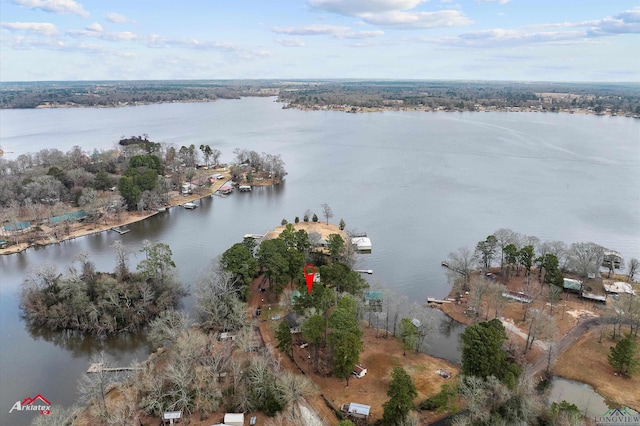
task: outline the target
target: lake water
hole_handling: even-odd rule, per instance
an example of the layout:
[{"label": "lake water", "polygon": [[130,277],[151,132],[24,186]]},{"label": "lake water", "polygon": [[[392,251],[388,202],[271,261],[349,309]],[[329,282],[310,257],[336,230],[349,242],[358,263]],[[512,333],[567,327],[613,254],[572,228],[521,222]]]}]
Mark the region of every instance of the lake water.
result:
[{"label": "lake water", "polygon": [[[549,397],[549,402],[555,402],[559,403],[564,400],[577,406],[581,413],[585,416],[591,419],[598,418],[607,414],[607,410],[611,408],[623,408],[618,404],[612,403],[608,401],[594,390],[590,385],[558,377],[554,377],[551,382]],[[634,409],[626,408],[627,411],[635,416],[639,414]],[[629,422],[629,424],[638,424],[634,423]]]},{"label": "lake water", "polygon": [[[140,338],[114,339],[99,345],[92,341],[27,330],[19,318],[18,289],[28,270],[47,261],[64,268],[78,252],[88,251],[100,270],[113,270],[114,258],[109,245],[119,239],[136,251],[143,239],[170,244],[181,279],[190,285],[207,263],[247,233],[263,233],[311,208],[321,216],[321,203],[330,203],[336,224],[343,217],[349,230],[367,232],[373,243],[372,254],[361,256],[358,267],[375,271],[367,279],[374,284],[390,288],[420,304],[428,297],[443,297],[448,291],[445,274],[439,263],[451,252],[462,246],[471,247],[501,226],[544,239],[572,242],[592,241],[621,252],[627,258],[640,256],[640,121],[626,118],[534,113],[450,113],[390,112],[366,114],[347,114],[338,112],[285,110],[271,98],[249,98],[208,103],[167,104],[111,109],[0,110],[0,136],[3,149],[16,152],[7,157],[54,147],[66,151],[78,144],[86,151],[111,148],[122,136],[148,134],[151,140],[186,145],[207,143],[223,152],[222,161],[232,161],[234,147],[282,155],[289,175],[281,186],[202,200],[201,207],[192,211],[176,208],[133,226],[129,234],[104,233],[0,258],[0,379],[13,385],[0,387],[0,424],[27,424],[28,414],[7,414],[15,401],[40,393],[53,403],[69,405],[74,400],[76,379],[86,370],[90,356],[103,347],[119,364],[146,357],[148,350]],[[441,317],[435,317],[438,329],[452,331],[449,337],[437,335],[430,349],[437,356],[459,359],[458,328],[448,326]]]}]

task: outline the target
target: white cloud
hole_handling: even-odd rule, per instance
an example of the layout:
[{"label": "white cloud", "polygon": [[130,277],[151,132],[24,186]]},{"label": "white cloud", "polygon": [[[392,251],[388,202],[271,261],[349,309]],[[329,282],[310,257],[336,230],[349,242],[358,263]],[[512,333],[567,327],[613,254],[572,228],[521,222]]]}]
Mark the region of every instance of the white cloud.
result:
[{"label": "white cloud", "polygon": [[448,27],[472,24],[472,21],[463,15],[460,11],[454,10],[444,10],[433,12],[413,12],[397,11],[374,14],[364,14],[360,17],[367,23],[383,27],[401,29],[424,29],[440,27]]},{"label": "white cloud", "polygon": [[326,35],[341,39],[357,39],[377,37],[383,35],[384,31],[354,31],[350,28],[345,26],[325,25],[316,24],[302,27],[273,27],[271,30],[276,33],[281,34],[304,36]]},{"label": "white cloud", "polygon": [[98,23],[93,23],[89,25],[84,28],[89,31],[102,32],[103,30],[102,26]]},{"label": "white cloud", "polygon": [[584,32],[578,31],[554,32],[526,32],[518,30],[506,29],[492,29],[476,32],[461,34],[452,44],[462,45],[466,47],[479,47],[504,46],[539,43],[562,42],[579,39],[585,36]]},{"label": "white cloud", "polygon": [[238,58],[251,60],[272,55],[271,51],[261,50],[257,50],[233,43],[228,42],[210,41],[201,41],[197,39],[187,39],[168,37],[153,34],[140,39],[147,47],[154,48],[172,48],[170,47],[204,50],[210,50],[219,51],[230,54],[232,58]]},{"label": "white cloud", "polygon": [[401,10],[410,10],[429,0],[309,0],[309,3],[312,7],[334,13],[350,16],[359,16],[364,13],[378,13]]},{"label": "white cloud", "polygon": [[476,3],[494,3],[505,4],[511,1],[512,0],[476,0]]},{"label": "white cloud", "polygon": [[128,19],[124,16],[120,14],[113,12],[109,13],[105,16],[106,20],[113,23],[123,23],[128,22]]},{"label": "white cloud", "polygon": [[351,28],[344,26],[324,25],[317,24],[313,25],[299,27],[272,27],[272,31],[279,34],[296,35],[332,35],[343,32],[349,31]]},{"label": "white cloud", "polygon": [[[614,16],[597,20],[574,22],[553,23],[528,26],[521,29],[493,29],[461,34],[455,37],[451,37],[438,40],[428,40],[429,42],[462,47],[499,47],[532,44],[563,44],[579,42],[585,43],[594,38],[624,34],[640,34],[640,8],[628,10]],[[550,28],[556,31],[545,31]]]},{"label": "white cloud", "polygon": [[10,47],[15,50],[47,49],[52,50],[58,50],[64,47],[64,43],[56,38],[36,38],[20,36],[15,36],[8,38],[2,38],[1,43]]},{"label": "white cloud", "polygon": [[288,47],[301,47],[305,46],[305,44],[302,40],[294,38],[290,38],[286,39],[276,39],[275,42],[283,46]]},{"label": "white cloud", "polygon": [[89,13],[85,10],[81,4],[73,0],[13,0],[14,3],[30,9],[39,9],[47,12],[59,14],[73,14],[85,17],[89,16]]},{"label": "white cloud", "polygon": [[338,38],[355,39],[364,39],[378,37],[384,35],[384,32],[380,30],[376,30],[374,31],[350,31],[343,34],[337,36]]},{"label": "white cloud", "polygon": [[397,29],[424,29],[440,27],[446,27],[470,24],[472,21],[466,17],[458,10],[443,10],[430,12],[413,10],[417,7],[426,2],[426,0],[308,0],[311,6],[322,10],[347,16],[359,17],[366,23],[371,25]]},{"label": "white cloud", "polygon": [[640,33],[640,7],[634,9],[625,11],[613,17],[607,17],[601,20],[585,22],[584,24],[589,26],[588,34],[591,36],[596,36],[611,35],[615,34]]},{"label": "white cloud", "polygon": [[43,35],[48,37],[55,36],[58,32],[57,28],[54,24],[50,23],[22,22],[15,22],[11,23],[1,23],[0,26],[8,29],[14,31],[20,31],[29,33],[33,33]]},{"label": "white cloud", "polygon": [[90,29],[91,25],[85,30],[70,30],[65,33],[71,37],[78,38],[86,37],[93,38],[97,38],[110,41],[129,41],[137,39],[139,37],[137,35],[131,32],[126,31],[122,32],[106,32],[102,31],[102,27],[100,25],[100,30],[94,29]]}]

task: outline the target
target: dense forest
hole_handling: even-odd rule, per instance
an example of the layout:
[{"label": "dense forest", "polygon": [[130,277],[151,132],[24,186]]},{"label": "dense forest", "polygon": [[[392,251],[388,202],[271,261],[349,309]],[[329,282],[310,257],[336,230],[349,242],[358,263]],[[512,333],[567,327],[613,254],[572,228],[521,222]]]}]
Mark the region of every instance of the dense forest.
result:
[{"label": "dense forest", "polygon": [[277,96],[287,107],[304,108],[339,108],[354,112],[367,108],[393,108],[470,111],[495,110],[576,111],[600,114],[640,116],[640,87],[634,83],[562,83],[540,82],[460,81],[433,81],[301,80],[201,80],[197,81],[109,81],[87,82],[16,82],[0,84],[0,108],[75,107],[110,107],[168,102],[196,102],[238,98],[248,96]]}]

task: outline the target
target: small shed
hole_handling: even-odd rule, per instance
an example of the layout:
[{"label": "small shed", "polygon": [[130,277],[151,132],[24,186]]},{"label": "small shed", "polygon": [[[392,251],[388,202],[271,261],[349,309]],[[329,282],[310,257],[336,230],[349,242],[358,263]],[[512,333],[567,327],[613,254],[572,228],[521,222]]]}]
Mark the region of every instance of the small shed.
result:
[{"label": "small shed", "polygon": [[353,402],[348,404],[343,404],[341,411],[345,412],[349,415],[357,418],[361,418],[365,419],[369,417],[370,413],[370,406]]},{"label": "small shed", "polygon": [[363,378],[367,373],[367,369],[363,366],[361,364],[357,364],[354,368],[353,373],[357,378]]},{"label": "small shed", "polygon": [[226,425],[231,426],[244,426],[244,413],[226,413],[224,417],[224,421],[222,422]]},{"label": "small shed", "polygon": [[235,334],[228,332],[223,332],[222,334],[221,332],[218,338],[220,341],[235,340]]},{"label": "small shed", "polygon": [[163,413],[162,422],[163,425],[173,425],[181,422],[182,416],[182,412],[180,411],[168,411]]}]

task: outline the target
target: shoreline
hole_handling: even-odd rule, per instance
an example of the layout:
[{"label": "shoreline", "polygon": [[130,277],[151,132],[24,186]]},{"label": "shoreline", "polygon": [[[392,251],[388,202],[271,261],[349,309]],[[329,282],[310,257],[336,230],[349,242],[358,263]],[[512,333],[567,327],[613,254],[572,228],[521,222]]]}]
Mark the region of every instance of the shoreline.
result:
[{"label": "shoreline", "polygon": [[[165,211],[175,207],[179,207],[186,203],[200,200],[206,197],[211,197],[215,195],[216,191],[228,182],[230,178],[229,170],[218,170],[218,172],[225,175],[225,179],[218,180],[208,187],[205,194],[193,194],[188,196],[184,196],[179,193],[170,197],[167,205],[157,210],[139,212],[135,211],[129,212],[125,212],[121,220],[105,223],[96,224],[82,223],[79,222],[72,225],[72,230],[68,235],[52,240],[43,235],[29,243],[25,242],[12,245],[0,250],[0,255],[10,255],[23,252],[30,248],[35,248],[44,247],[70,241],[75,239],[108,231],[114,228],[128,225],[145,220]],[[272,182],[266,183],[253,183],[251,187],[263,187],[276,185]]]},{"label": "shoreline", "polygon": [[296,109],[304,111],[335,111],[349,113],[370,113],[392,111],[409,112],[413,111],[422,112],[510,112],[555,113],[617,117],[640,119],[640,115],[632,112],[618,114],[605,111],[598,113],[591,110],[578,108],[572,109],[562,108],[555,111],[532,106],[526,107],[510,106],[482,106],[472,110],[453,107],[449,108],[441,107],[407,106],[386,106],[368,107],[346,104],[332,105],[322,105],[318,104],[306,105],[293,104],[272,95],[264,96],[241,96],[237,98],[226,98],[177,100],[163,101],[158,102],[150,101],[125,102],[116,104],[95,105],[69,104],[44,104],[29,108],[0,108],[4,110],[54,109],[109,108],[121,108],[154,105],[171,104],[203,103],[214,102],[221,100],[237,100],[247,97],[276,97],[276,102],[284,104],[282,109]]}]

